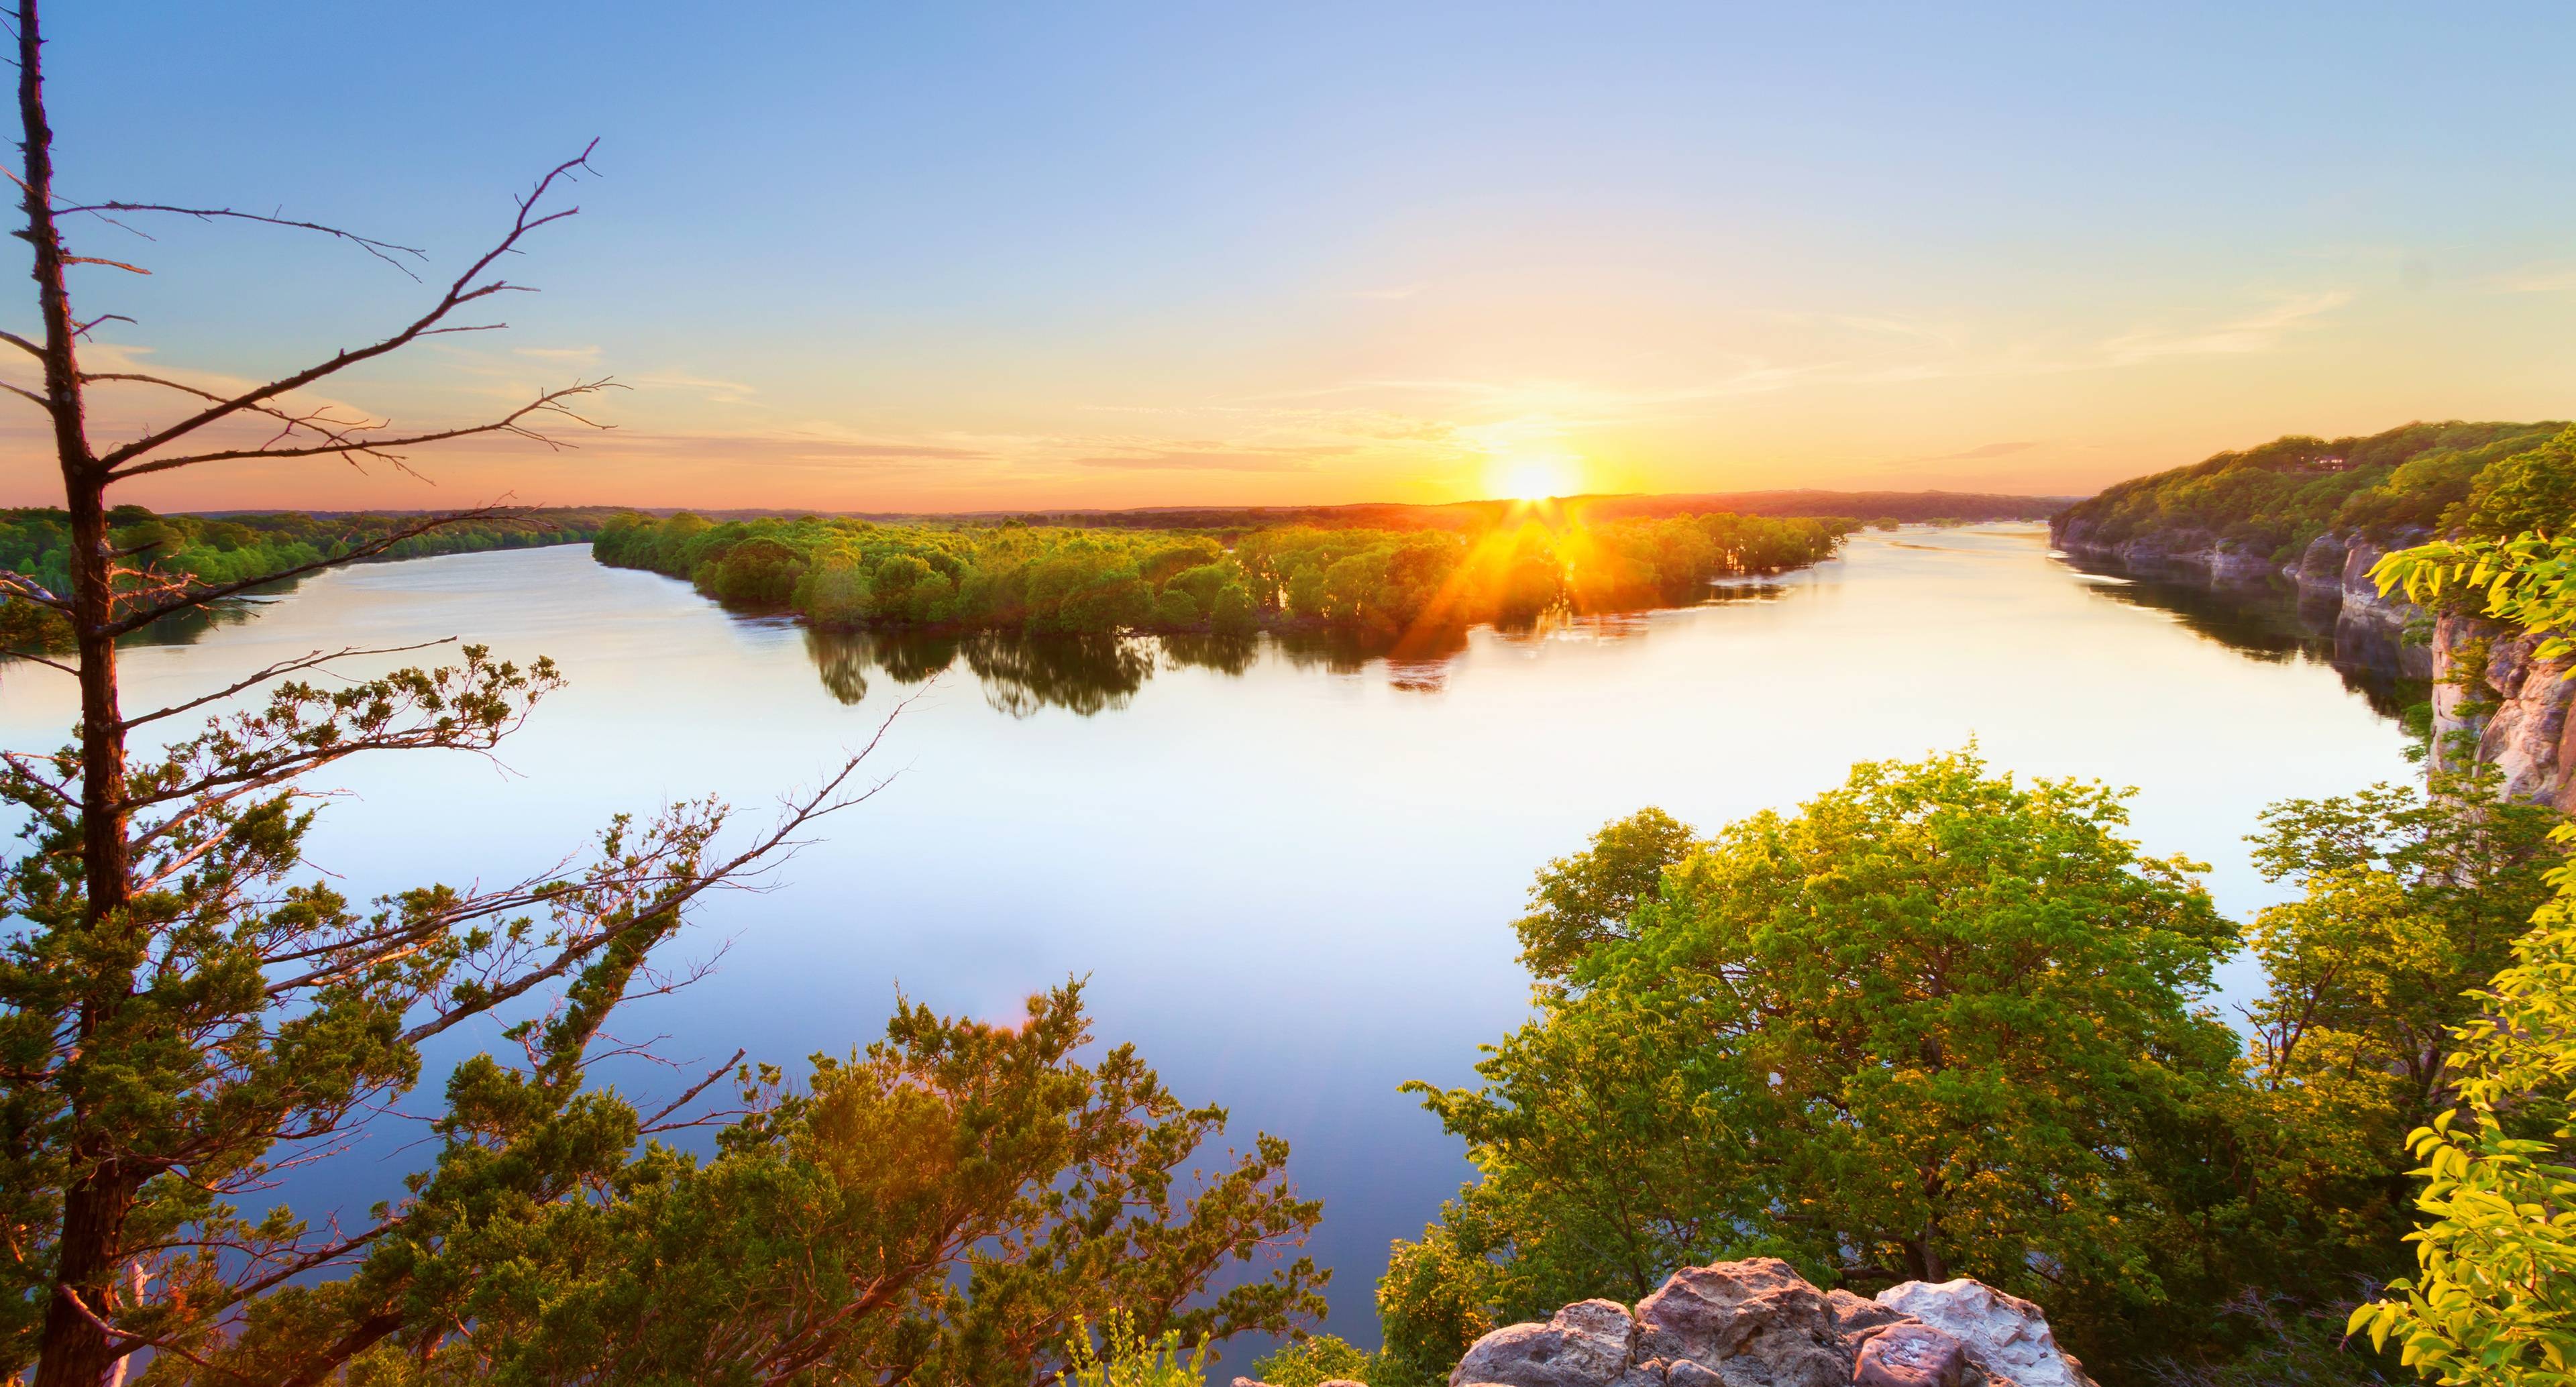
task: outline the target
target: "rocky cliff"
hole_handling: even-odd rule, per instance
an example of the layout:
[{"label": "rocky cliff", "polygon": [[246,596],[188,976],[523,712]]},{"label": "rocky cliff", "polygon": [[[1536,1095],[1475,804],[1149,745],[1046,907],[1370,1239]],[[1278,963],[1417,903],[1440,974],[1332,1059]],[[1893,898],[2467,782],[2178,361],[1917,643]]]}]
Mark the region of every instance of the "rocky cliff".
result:
[{"label": "rocky cliff", "polygon": [[2576,693],[2569,659],[2534,660],[2538,637],[2511,633],[2492,622],[2457,614],[2444,614],[2435,622],[2431,650],[2437,680],[2433,691],[2435,764],[2456,768],[2467,758],[2493,766],[2502,778],[2501,791],[2510,798],[2544,803],[2576,813],[2576,737],[2571,737],[2569,712]]},{"label": "rocky cliff", "polygon": [[[1821,1292],[1778,1259],[1757,1258],[1681,1270],[1633,1308],[1605,1299],[1567,1305],[1545,1323],[1517,1324],[1487,1334],[1471,1347],[1449,1378],[1450,1387],[1915,1387],[2095,1387],[2079,1362],[2059,1349],[2039,1307],[1971,1280],[1903,1283],[1870,1300],[1842,1290]],[[1233,1387],[1262,1387],[1238,1378]]]}]

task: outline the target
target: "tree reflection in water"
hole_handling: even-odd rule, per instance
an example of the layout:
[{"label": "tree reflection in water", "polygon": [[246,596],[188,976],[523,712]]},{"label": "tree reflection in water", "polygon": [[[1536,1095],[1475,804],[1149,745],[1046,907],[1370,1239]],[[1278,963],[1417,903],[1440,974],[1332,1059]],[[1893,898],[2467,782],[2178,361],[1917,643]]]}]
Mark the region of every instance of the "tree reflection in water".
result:
[{"label": "tree reflection in water", "polygon": [[2087,590],[2101,599],[2165,612],[2186,629],[2256,660],[2274,664],[2311,660],[2331,666],[2350,689],[2364,696],[2377,713],[2402,720],[2409,707],[2429,699],[2429,648],[2405,643],[2388,627],[2348,616],[2336,591],[2312,592],[2279,578],[2216,584],[2196,572],[2134,571],[2113,565],[2078,562],[2069,558],[2067,566],[2094,578]]},{"label": "tree reflection in water", "polygon": [[[934,632],[900,628],[808,629],[803,632],[807,651],[824,686],[843,704],[858,704],[869,695],[872,675],[915,686],[963,663],[976,678],[990,707],[1021,719],[1047,708],[1062,708],[1084,717],[1124,707],[1158,670],[1203,669],[1234,677],[1249,672],[1267,650],[1294,668],[1354,677],[1382,664],[1391,687],[1437,693],[1468,643],[1469,631],[1461,628],[1422,629],[1388,641],[1341,631],[1293,630],[1252,635],[1187,633],[1147,636],[1036,633],[1002,630]],[[1534,641],[1575,629],[1591,639],[1620,640],[1644,634],[1651,625],[1639,615],[1574,616],[1559,612],[1498,633],[1509,642]],[[1714,588],[1709,603],[1769,600],[1783,591],[1768,584]]]}]

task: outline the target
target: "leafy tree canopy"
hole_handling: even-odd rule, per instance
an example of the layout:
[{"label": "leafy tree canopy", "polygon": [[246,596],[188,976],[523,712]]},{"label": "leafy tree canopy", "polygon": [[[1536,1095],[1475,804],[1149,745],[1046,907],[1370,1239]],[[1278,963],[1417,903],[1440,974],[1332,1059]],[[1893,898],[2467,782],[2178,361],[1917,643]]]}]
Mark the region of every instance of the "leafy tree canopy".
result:
[{"label": "leafy tree canopy", "polygon": [[2179,859],[2144,858],[2125,837],[2121,795],[2077,781],[2015,782],[1965,750],[1912,763],[1867,763],[1793,815],[1753,815],[1678,854],[1673,821],[1652,812],[1605,830],[1591,850],[1543,873],[1523,937],[1562,978],[1539,989],[1540,1017],[1495,1046],[1478,1089],[1413,1089],[1468,1146],[1480,1174],[1418,1243],[1400,1244],[1379,1296],[1391,1354],[1423,1366],[1453,1359],[1476,1332],[1591,1295],[1639,1299],[1676,1266],[1757,1252],[1784,1254],[1818,1277],[1861,1283],[1968,1275],[2044,1300],[2072,1339],[2098,1345],[2195,1309],[2200,1191],[2187,1174],[2238,1078],[2235,1035],[2197,1004],[2236,937]]}]

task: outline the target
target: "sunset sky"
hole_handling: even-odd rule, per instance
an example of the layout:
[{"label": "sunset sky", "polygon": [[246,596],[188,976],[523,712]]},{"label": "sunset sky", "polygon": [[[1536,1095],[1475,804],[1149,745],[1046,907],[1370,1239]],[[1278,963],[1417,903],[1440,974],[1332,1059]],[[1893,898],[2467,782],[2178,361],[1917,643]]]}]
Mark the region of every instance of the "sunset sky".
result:
[{"label": "sunset sky", "polygon": [[[341,4],[84,3],[51,14],[50,73],[65,194],[273,208],[425,247],[436,286],[506,225],[512,193],[596,135],[598,176],[508,274],[545,292],[507,304],[510,333],[449,338],[333,386],[325,397],[416,425],[461,420],[580,376],[623,382],[578,452],[495,445],[417,456],[431,482],[324,461],[187,472],[124,497],[162,507],[436,507],[484,501],[898,509],[1463,499],[1540,476],[1562,491],[1937,487],[2066,494],[2288,432],[2365,433],[2415,419],[2576,415],[2576,94],[2561,70],[2576,26],[2565,7],[2149,6],[1918,7],[1349,5]],[[368,257],[309,235],[161,222],[74,225],[75,248],[153,271],[79,270],[80,307],[139,319],[105,328],[91,363],[141,362],[211,384],[264,377],[379,334],[432,295]],[[29,409],[6,433],[6,503],[55,500],[46,439]],[[97,410],[103,440],[140,425],[157,401],[111,396]]]}]

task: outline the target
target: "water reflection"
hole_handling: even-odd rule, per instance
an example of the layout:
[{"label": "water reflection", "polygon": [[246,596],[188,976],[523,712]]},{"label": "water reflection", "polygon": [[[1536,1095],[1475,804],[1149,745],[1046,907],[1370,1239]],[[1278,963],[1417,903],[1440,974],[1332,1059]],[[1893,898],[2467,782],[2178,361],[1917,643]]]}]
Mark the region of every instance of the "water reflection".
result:
[{"label": "water reflection", "polygon": [[[897,630],[826,630],[807,628],[804,643],[824,686],[843,704],[857,704],[869,696],[872,673],[906,686],[921,684],[963,662],[976,679],[992,709],[1023,719],[1045,708],[1063,708],[1085,717],[1126,706],[1157,666],[1158,643],[1151,638],[1108,635],[1046,635],[990,630],[959,633]],[[1231,654],[1209,653],[1206,663],[1227,673],[1240,673],[1250,659],[1228,666]],[[1162,657],[1192,664],[1173,650],[1163,649]]]},{"label": "water reflection", "polygon": [[[2194,593],[2097,593],[2023,526],[1856,536],[1845,559],[1695,609],[1562,620],[1384,651],[1316,634],[1110,643],[917,633],[810,634],[776,617],[724,614],[679,580],[599,566],[577,547],[498,552],[378,565],[327,576],[190,646],[134,651],[122,672],[135,707],[173,704],[312,649],[469,637],[513,658],[555,657],[571,682],[512,743],[505,776],[480,756],[353,758],[335,780],[352,798],[322,816],[312,853],[355,898],[442,878],[547,870],[569,826],[710,792],[755,811],[832,760],[934,671],[951,672],[890,731],[885,765],[905,772],[884,800],[821,835],[771,892],[713,901],[679,958],[725,951],[718,975],[638,1016],[679,1060],[840,1053],[877,1035],[897,989],[943,1011],[1006,1019],[1030,990],[1085,976],[1104,1042],[1133,1042],[1184,1100],[1228,1104],[1236,1143],[1265,1130],[1289,1140],[1299,1192],[1325,1201],[1326,1222],[1306,1250],[1336,1270],[1328,1330],[1374,1343],[1373,1289],[1393,1238],[1415,1236],[1472,1172],[1402,1082],[1473,1083],[1477,1049],[1526,1019],[1530,985],[1511,933],[1533,873],[1612,819],[1653,803],[1705,829],[1792,804],[1839,780],[1850,762],[1958,746],[1973,736],[1998,767],[2141,786],[2133,833],[2149,850],[2206,860],[2218,908],[2239,920],[2280,897],[2254,870],[2245,841],[2265,804],[2407,777],[2404,736],[2297,645],[2226,640]],[[0,747],[51,748],[78,714],[71,680],[11,673],[0,688]],[[419,1154],[396,1145],[327,1199],[371,1200]],[[997,706],[1095,709],[1000,717],[965,686],[992,673]],[[667,1101],[679,1085],[645,1072],[630,1091]],[[2223,975],[2247,998],[2252,966]]]},{"label": "water reflection", "polygon": [[2066,558],[2064,562],[2089,579],[2085,586],[2098,598],[2171,614],[2185,628],[2251,658],[2269,663],[2315,662],[2335,669],[2347,688],[2362,695],[2382,715],[2397,719],[2429,697],[2429,684],[2419,669],[2427,654],[2404,643],[2398,633],[2377,622],[2350,618],[2336,590],[2309,590],[2277,578],[2214,585],[2200,575],[2133,571]]},{"label": "water reflection", "polygon": [[[873,675],[912,687],[962,665],[975,677],[990,708],[1018,719],[1055,707],[1086,717],[1123,708],[1157,671],[1204,670],[1239,678],[1255,668],[1266,649],[1293,669],[1356,677],[1378,665],[1392,688],[1416,693],[1443,690],[1453,663],[1471,646],[1469,628],[1417,629],[1392,640],[1337,630],[1295,629],[1251,635],[1184,633],[1161,635],[1044,634],[1010,630],[938,631],[899,628],[809,629],[803,631],[805,649],[824,687],[842,704],[858,705],[871,693]],[[1630,640],[1651,629],[1645,614],[1576,615],[1560,611],[1496,632],[1508,645],[1571,636],[1604,641]],[[1702,605],[1777,600],[1786,589],[1766,583],[1731,583],[1714,589]]]}]

